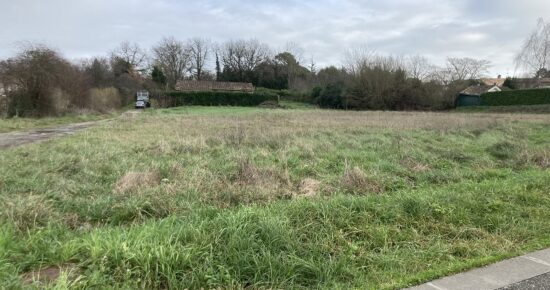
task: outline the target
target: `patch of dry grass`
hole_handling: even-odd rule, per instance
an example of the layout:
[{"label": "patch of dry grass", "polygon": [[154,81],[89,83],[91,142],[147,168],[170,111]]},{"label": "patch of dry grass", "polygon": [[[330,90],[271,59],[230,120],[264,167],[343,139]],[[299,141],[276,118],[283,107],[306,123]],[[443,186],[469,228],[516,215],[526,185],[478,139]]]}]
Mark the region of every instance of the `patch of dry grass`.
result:
[{"label": "patch of dry grass", "polygon": [[157,186],[161,180],[160,176],[158,172],[129,172],[119,179],[115,187],[116,192],[123,193],[134,190],[142,189],[144,188]]}]

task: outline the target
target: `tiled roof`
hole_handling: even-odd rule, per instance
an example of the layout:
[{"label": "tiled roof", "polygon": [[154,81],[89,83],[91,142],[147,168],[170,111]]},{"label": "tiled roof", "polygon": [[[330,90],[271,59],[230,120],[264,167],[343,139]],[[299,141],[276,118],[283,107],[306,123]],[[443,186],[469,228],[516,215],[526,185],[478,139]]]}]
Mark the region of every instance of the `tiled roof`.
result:
[{"label": "tiled roof", "polygon": [[183,80],[177,82],[175,89],[178,91],[216,91],[239,92],[254,92],[255,88],[251,83],[226,82],[208,81],[201,81]]},{"label": "tiled roof", "polygon": [[504,78],[485,78],[481,79],[481,81],[482,83],[488,86],[495,86],[501,87],[503,86],[506,79]]},{"label": "tiled roof", "polygon": [[462,91],[461,94],[475,96],[480,96],[485,93],[489,92],[494,86],[495,85],[478,85],[474,86],[471,86]]}]

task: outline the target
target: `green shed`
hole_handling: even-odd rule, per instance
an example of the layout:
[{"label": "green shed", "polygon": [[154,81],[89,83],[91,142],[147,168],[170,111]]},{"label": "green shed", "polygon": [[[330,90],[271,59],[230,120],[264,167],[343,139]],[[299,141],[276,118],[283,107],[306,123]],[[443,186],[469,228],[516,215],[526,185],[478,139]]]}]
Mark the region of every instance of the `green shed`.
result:
[{"label": "green shed", "polygon": [[470,95],[464,94],[461,93],[457,98],[456,102],[456,106],[458,107],[471,106],[477,106],[481,105],[481,96],[474,95]]},{"label": "green shed", "polygon": [[462,91],[459,95],[455,101],[455,105],[458,107],[469,106],[481,106],[481,95],[485,93],[494,92],[498,92],[502,90],[497,86],[477,85],[475,86],[471,86]]}]

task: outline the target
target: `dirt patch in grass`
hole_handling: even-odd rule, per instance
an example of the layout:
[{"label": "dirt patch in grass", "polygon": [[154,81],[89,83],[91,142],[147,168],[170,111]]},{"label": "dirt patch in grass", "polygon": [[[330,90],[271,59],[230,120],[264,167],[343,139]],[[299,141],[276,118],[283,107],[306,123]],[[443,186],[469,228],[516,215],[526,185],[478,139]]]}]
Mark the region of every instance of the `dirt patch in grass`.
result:
[{"label": "dirt patch in grass", "polygon": [[115,191],[119,193],[124,193],[129,191],[143,188],[152,187],[159,185],[161,180],[159,172],[154,171],[152,172],[130,172],[126,174],[116,182]]},{"label": "dirt patch in grass", "polygon": [[60,277],[62,273],[69,273],[74,275],[74,272],[77,266],[73,264],[66,264],[62,266],[50,266],[37,270],[31,271],[26,273],[21,276],[24,284],[28,285],[37,283],[41,286],[49,284],[56,281]]}]

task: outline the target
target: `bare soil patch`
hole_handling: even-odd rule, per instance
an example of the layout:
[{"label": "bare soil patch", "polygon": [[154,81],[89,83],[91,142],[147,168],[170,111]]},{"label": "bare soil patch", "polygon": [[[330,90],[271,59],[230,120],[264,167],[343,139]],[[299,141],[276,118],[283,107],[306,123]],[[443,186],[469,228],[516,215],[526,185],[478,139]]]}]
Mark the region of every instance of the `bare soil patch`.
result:
[{"label": "bare soil patch", "polygon": [[19,146],[27,144],[42,142],[56,137],[61,137],[71,135],[78,131],[88,128],[98,123],[100,121],[95,121],[91,122],[86,122],[80,123],[61,126],[53,128],[41,129],[37,129],[25,132],[18,132],[4,133],[0,134],[0,149]]},{"label": "bare soil patch", "polygon": [[22,275],[23,283],[29,285],[29,284],[38,283],[41,285],[45,285],[49,284],[53,282],[59,278],[63,272],[72,272],[77,266],[73,264],[66,264],[62,266],[49,266],[41,269],[28,272]]}]

